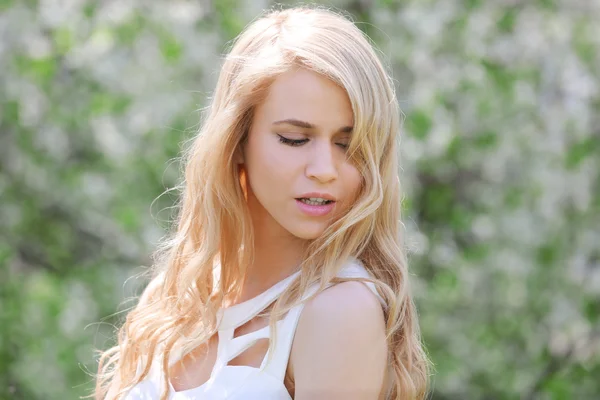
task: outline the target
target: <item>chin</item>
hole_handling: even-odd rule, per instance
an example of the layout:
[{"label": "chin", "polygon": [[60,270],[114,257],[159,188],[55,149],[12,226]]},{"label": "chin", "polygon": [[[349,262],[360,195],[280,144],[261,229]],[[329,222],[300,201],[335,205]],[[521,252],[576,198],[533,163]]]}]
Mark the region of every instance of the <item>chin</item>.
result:
[{"label": "chin", "polygon": [[315,224],[314,226],[309,226],[297,227],[288,231],[294,235],[294,236],[304,240],[313,240],[317,238],[322,235],[326,228],[326,226],[318,225]]}]

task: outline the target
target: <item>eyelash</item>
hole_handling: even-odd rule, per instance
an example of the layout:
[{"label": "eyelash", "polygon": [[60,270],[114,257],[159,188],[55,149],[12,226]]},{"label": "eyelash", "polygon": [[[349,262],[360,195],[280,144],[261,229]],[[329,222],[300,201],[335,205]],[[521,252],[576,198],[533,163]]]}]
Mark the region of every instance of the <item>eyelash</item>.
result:
[{"label": "eyelash", "polygon": [[[279,141],[284,144],[294,147],[300,146],[309,141],[309,139],[297,139],[299,140],[289,139],[284,137],[280,135],[278,135],[279,137]],[[347,149],[348,145],[340,143],[335,143],[343,149]]]}]

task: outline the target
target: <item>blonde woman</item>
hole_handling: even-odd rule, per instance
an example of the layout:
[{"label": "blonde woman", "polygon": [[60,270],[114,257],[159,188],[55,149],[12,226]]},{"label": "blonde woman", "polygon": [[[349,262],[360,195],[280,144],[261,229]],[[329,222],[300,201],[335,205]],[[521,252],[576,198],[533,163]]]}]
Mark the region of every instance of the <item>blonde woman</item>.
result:
[{"label": "blonde woman", "polygon": [[186,154],[184,186],[175,232],[161,249],[152,280],[119,331],[119,344],[101,355],[95,398],[136,400],[281,399],[311,400],[324,399],[424,399],[427,393],[428,361],[420,340],[417,316],[409,288],[409,276],[402,238],[397,135],[399,128],[399,112],[393,85],[369,41],[353,23],[342,15],[316,6],[270,11],[242,31],[226,58],[202,128]]}]

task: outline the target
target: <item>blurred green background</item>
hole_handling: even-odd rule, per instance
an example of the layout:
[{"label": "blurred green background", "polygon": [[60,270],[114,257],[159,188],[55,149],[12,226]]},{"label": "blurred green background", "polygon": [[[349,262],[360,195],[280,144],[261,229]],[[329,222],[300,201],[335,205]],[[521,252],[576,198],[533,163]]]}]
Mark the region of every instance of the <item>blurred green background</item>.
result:
[{"label": "blurred green background", "polygon": [[[435,366],[433,399],[600,399],[600,0],[355,0],[324,3],[348,11],[381,48],[385,60],[391,64],[405,118],[402,146],[405,203],[411,266],[424,340]],[[150,256],[173,214],[174,195],[160,194],[177,183],[179,146],[197,130],[199,112],[214,86],[224,46],[270,2],[265,0],[147,0],[0,0],[0,399],[37,400],[75,399],[90,392],[97,363],[93,348],[106,349],[114,342],[114,326],[146,282],[134,276],[151,264]]]}]

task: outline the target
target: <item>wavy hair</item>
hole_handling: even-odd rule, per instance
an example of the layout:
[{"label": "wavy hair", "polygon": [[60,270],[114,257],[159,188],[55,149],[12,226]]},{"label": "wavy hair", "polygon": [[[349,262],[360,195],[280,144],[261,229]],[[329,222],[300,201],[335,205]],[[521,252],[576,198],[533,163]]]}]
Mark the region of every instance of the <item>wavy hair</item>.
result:
[{"label": "wavy hair", "polygon": [[[152,280],[118,332],[118,344],[101,354],[93,397],[98,400],[123,398],[128,391],[147,377],[154,361],[160,366],[162,379],[169,381],[169,358],[175,348],[191,349],[209,339],[217,330],[217,313],[226,297],[239,292],[247,265],[253,260],[253,231],[246,201],[244,171],[235,160],[247,136],[255,108],[264,100],[273,81],[284,72],[300,67],[319,73],[346,90],[354,114],[354,129],[348,151],[349,157],[362,175],[362,186],[354,205],[307,246],[300,273],[277,301],[270,313],[270,326],[274,331],[278,318],[298,303],[311,285],[319,284],[317,294],[329,284],[349,280],[373,282],[385,303],[384,312],[389,353],[386,399],[424,399],[427,395],[430,364],[421,340],[416,309],[411,294],[401,218],[401,194],[399,178],[398,137],[400,114],[393,83],[370,41],[346,15],[320,7],[303,7],[269,10],[245,28],[226,55],[213,96],[204,114],[202,126],[184,153],[184,173],[177,215],[172,233],[162,242],[155,254]],[[359,259],[373,279],[342,279],[335,276],[349,256]],[[166,385],[159,399],[167,400],[168,389]]]}]

